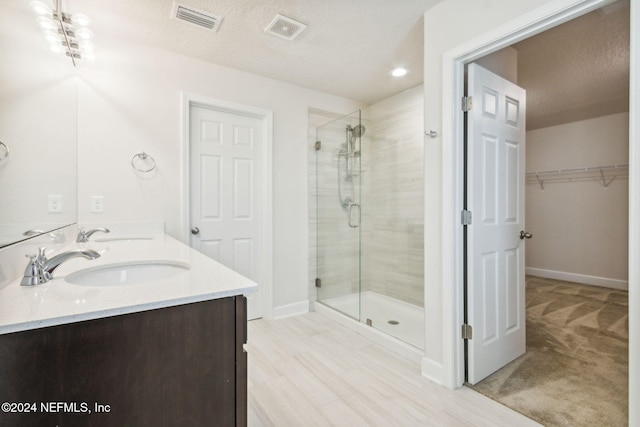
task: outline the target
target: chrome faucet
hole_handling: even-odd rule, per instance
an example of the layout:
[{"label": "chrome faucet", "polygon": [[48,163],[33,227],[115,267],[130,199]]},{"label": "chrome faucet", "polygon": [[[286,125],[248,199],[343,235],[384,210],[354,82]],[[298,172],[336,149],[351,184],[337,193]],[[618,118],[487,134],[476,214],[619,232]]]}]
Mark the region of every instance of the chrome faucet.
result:
[{"label": "chrome faucet", "polygon": [[48,260],[45,254],[46,247],[40,247],[38,255],[27,255],[30,259],[21,282],[21,286],[31,286],[45,283],[51,280],[53,271],[62,263],[70,259],[78,257],[83,257],[90,260],[100,257],[99,253],[93,250],[74,250],[61,253]]},{"label": "chrome faucet", "polygon": [[88,231],[85,231],[84,228],[81,228],[78,234],[76,242],[88,242],[91,235],[92,235],[97,232],[101,232],[108,233],[110,232],[110,230],[106,228],[100,228],[92,229]]}]

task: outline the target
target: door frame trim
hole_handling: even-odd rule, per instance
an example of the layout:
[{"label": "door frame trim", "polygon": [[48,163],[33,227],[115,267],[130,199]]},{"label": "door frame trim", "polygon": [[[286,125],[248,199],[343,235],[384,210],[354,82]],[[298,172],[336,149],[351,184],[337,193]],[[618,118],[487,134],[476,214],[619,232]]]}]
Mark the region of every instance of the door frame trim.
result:
[{"label": "door frame trim", "polygon": [[272,232],[273,198],[272,182],[273,172],[272,166],[273,150],[273,111],[223,100],[185,92],[181,92],[181,105],[182,187],[182,207],[181,211],[182,237],[183,243],[189,245],[190,213],[190,106],[198,106],[217,111],[256,118],[262,121],[263,147],[261,167],[262,171],[262,193],[260,225],[262,243],[260,251],[263,262],[258,281],[261,287],[262,297],[262,318],[273,319],[273,286],[272,282],[273,272],[273,236]]},{"label": "door frame trim", "polygon": [[[460,337],[460,326],[463,322],[462,285],[462,227],[459,222],[463,193],[462,161],[463,133],[463,113],[458,107],[464,90],[464,65],[481,57],[613,2],[609,0],[557,0],[534,10],[444,53],[443,58],[442,97],[443,124],[442,141],[442,316],[442,384],[454,388],[462,386],[464,379],[464,350],[463,341]],[[640,196],[636,196],[640,190],[640,175],[636,170],[640,165],[640,147],[635,147],[632,142],[640,140],[638,99],[640,95],[638,68],[634,63],[640,56],[640,35],[638,29],[638,17],[640,13],[637,0],[631,0],[630,122],[629,135],[629,160],[630,166],[629,189],[629,260],[637,259],[640,255],[640,245],[638,220],[640,220]],[[638,400],[640,394],[633,354],[640,358],[640,347],[630,332],[630,364],[629,401]],[[640,277],[640,267],[629,262],[629,306],[640,299],[637,294]],[[640,326],[638,314],[630,312],[630,331]],[[630,405],[630,419],[640,419],[640,415]]]}]

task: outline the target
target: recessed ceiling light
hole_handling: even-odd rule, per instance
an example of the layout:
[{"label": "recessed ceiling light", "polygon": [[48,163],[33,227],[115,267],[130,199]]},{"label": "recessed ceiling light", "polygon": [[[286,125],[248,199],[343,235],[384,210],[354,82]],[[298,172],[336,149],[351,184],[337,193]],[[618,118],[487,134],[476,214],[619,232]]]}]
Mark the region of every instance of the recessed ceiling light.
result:
[{"label": "recessed ceiling light", "polygon": [[396,68],[391,71],[391,75],[395,77],[400,77],[405,76],[408,72],[408,70],[404,68],[398,67],[400,68]]}]

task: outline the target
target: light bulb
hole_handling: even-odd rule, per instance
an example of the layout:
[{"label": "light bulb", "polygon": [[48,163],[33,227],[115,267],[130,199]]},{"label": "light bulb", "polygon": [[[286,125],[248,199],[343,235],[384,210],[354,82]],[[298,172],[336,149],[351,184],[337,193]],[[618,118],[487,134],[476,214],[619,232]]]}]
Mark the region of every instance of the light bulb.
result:
[{"label": "light bulb", "polygon": [[37,19],[37,21],[40,25],[40,26],[46,30],[57,30],[58,26],[52,19],[42,16]]},{"label": "light bulb", "polygon": [[50,44],[50,48],[53,52],[58,53],[60,53],[64,51],[65,50],[63,46],[59,43],[52,43]]},{"label": "light bulb", "polygon": [[47,32],[45,35],[46,40],[53,44],[53,43],[57,43],[58,44],[62,43],[62,38],[60,34],[52,32]]},{"label": "light bulb", "polygon": [[75,31],[75,36],[83,40],[89,40],[93,35],[93,34],[88,28],[84,27],[82,27]]},{"label": "light bulb", "polygon": [[83,40],[78,43],[79,48],[84,52],[90,52],[94,51],[95,47],[95,46],[91,41],[87,40]]},{"label": "light bulb", "polygon": [[42,15],[52,15],[52,11],[51,8],[41,1],[35,0],[36,1],[32,1],[29,5],[37,14]]},{"label": "light bulb", "polygon": [[87,26],[91,24],[91,20],[90,19],[87,15],[80,13],[76,14],[74,14],[71,19],[71,20],[75,25],[79,27],[83,27]]}]

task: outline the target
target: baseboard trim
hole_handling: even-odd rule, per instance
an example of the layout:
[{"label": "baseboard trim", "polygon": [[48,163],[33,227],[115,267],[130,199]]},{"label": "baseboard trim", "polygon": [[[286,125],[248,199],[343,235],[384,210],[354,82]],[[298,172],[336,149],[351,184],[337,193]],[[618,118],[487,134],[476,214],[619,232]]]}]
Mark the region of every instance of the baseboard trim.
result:
[{"label": "baseboard trim", "polygon": [[308,300],[276,307],[274,307],[273,312],[273,319],[279,319],[302,314],[308,313],[310,310],[310,304]]},{"label": "baseboard trim", "polygon": [[573,282],[611,288],[621,290],[628,290],[628,281],[579,274],[573,273],[550,270],[530,267],[526,267],[525,270],[526,274],[540,277]]},{"label": "baseboard trim", "polygon": [[421,375],[426,378],[440,385],[443,385],[443,365],[430,359],[424,356],[421,361]]}]

